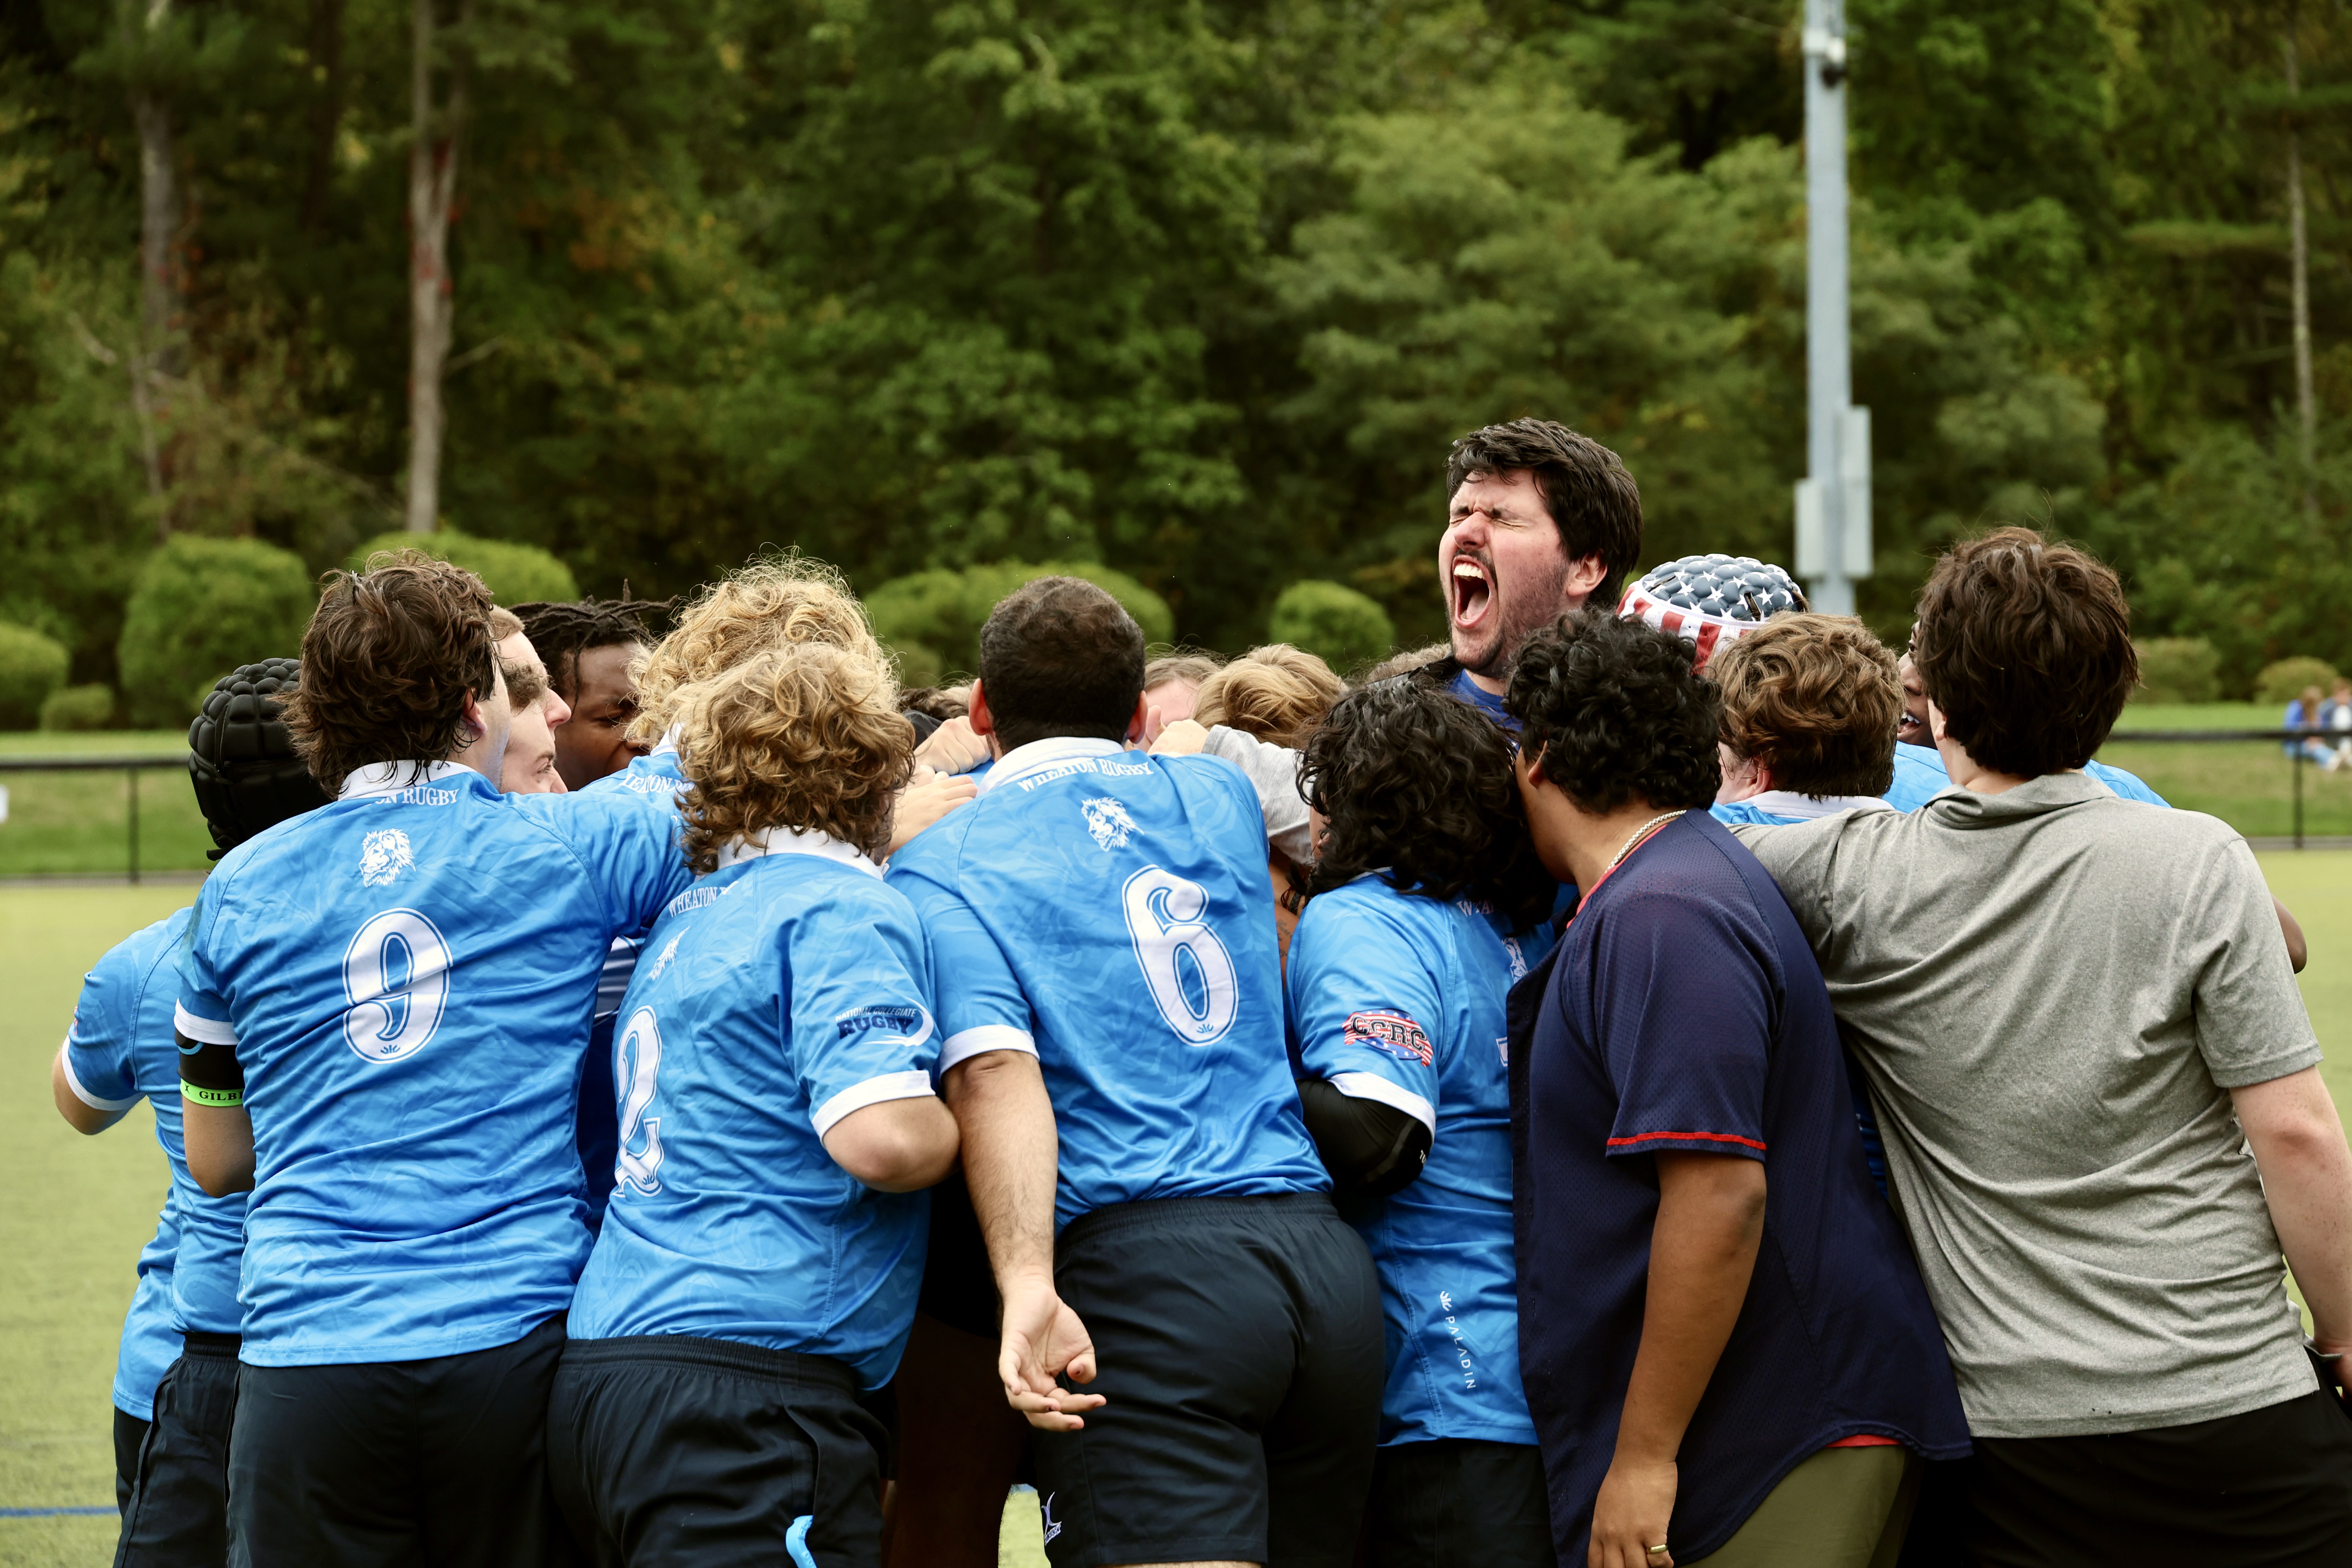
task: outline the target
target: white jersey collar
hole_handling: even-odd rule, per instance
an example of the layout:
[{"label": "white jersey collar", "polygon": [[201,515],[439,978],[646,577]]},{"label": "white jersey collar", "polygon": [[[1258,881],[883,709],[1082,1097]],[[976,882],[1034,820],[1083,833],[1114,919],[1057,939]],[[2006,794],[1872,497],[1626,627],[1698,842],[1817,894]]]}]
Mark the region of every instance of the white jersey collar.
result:
[{"label": "white jersey collar", "polygon": [[338,800],[389,796],[421,784],[437,784],[457,775],[484,776],[466,765],[447,761],[426,763],[394,761],[362,765],[347,775],[338,794]]},{"label": "white jersey collar", "polygon": [[883,874],[882,868],[862,852],[820,830],[801,830],[781,827],[765,830],[748,838],[735,837],[719,850],[717,860],[719,869],[767,856],[782,854],[808,855],[854,867],[879,879]]},{"label": "white jersey collar", "polygon": [[982,793],[1072,759],[1122,754],[1126,749],[1120,742],[1099,738],[1063,736],[1034,741],[1008,752],[979,783],[978,788]]},{"label": "white jersey collar", "polygon": [[676,754],[679,752],[682,724],[673,723],[666,731],[652,749],[650,754],[657,755],[666,753]]},{"label": "white jersey collar", "polygon": [[1848,811],[1893,810],[1892,806],[1880,797],[1848,795],[1813,796],[1790,791],[1771,790],[1758,794],[1740,803],[1769,815],[1798,821],[1814,820]]}]

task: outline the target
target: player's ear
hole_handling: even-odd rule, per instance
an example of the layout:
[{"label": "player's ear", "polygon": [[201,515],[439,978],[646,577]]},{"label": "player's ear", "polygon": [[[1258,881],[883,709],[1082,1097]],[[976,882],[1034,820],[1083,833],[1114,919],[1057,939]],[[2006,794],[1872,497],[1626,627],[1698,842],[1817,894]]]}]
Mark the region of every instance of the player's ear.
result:
[{"label": "player's ear", "polygon": [[1151,715],[1150,706],[1145,695],[1139,691],[1129,721],[1125,738],[1130,746],[1154,738],[1147,734]]},{"label": "player's ear", "polygon": [[983,683],[976,678],[971,686],[968,705],[967,719],[973,731],[978,735],[986,736],[994,733],[995,728],[992,716],[986,700]]}]

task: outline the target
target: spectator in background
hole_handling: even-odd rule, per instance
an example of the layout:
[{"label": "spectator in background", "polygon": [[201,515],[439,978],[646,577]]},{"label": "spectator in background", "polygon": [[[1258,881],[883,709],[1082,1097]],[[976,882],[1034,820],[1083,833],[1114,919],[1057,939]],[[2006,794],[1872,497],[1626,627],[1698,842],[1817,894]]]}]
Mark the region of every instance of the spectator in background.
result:
[{"label": "spectator in background", "polygon": [[1592,608],[1529,641],[1512,678],[1510,710],[1522,724],[1518,767],[1530,830],[1548,871],[1583,892],[1559,946],[1512,995],[1508,1060],[1512,1068],[1521,1366],[1548,1475],[1558,1561],[1602,1568],[1670,1568],[1677,1562],[1857,1568],[1890,1561],[1904,1533],[1921,1458],[1958,1458],[1969,1446],[1939,1333],[1895,1219],[1869,1185],[1829,995],[1799,923],[1760,868],[1705,811],[1718,787],[1719,700],[1678,637]]},{"label": "spectator in background", "polygon": [[1196,651],[1182,651],[1150,661],[1145,670],[1144,699],[1158,712],[1160,726],[1193,717],[1199,690],[1220,668],[1218,659]]},{"label": "spectator in background", "polygon": [[[1199,690],[1192,721],[1213,733],[1202,737],[1210,754],[1223,754],[1232,748],[1213,734],[1219,727],[1277,747],[1299,750],[1347,687],[1321,658],[1288,645],[1276,644],[1255,648],[1214,672]],[[1288,898],[1297,863],[1281,846],[1269,841],[1269,872],[1275,892],[1278,945],[1286,965],[1289,943],[1299,916]],[[1234,758],[1248,771],[1249,762]]]},{"label": "spectator in background", "polygon": [[2352,1425],[2305,1355],[2281,1269],[2282,1249],[2307,1303],[2330,1380],[2352,1341],[2352,1161],[2260,870],[2242,837],[2214,818],[2119,799],[2079,771],[2106,736],[2137,679],[2126,604],[2114,573],[2080,552],[2011,528],[1958,546],[1940,562],[1923,594],[1913,652],[1951,788],[1915,813],[1853,812],[1808,824],[1735,829],[1779,881],[1823,966],[1843,1035],[1870,1077],[1900,1213],[1941,1321],[1976,1443],[1972,1555],[1988,1568],[2115,1564],[2341,1564],[2352,1556]]},{"label": "spectator in background", "polygon": [[574,790],[622,770],[649,749],[651,742],[629,738],[639,700],[632,667],[651,643],[643,617],[669,610],[669,601],[582,600],[575,603],[534,602],[513,606],[524,635],[545,663],[549,686],[569,710],[566,720],[552,721],[557,771],[566,790]]},{"label": "spectator in background", "polygon": [[2282,728],[2293,731],[2305,731],[2303,739],[2286,742],[2282,751],[2290,757],[2299,757],[2332,768],[2335,751],[2315,733],[2326,726],[2320,688],[2316,684],[2305,687],[2300,695],[2286,705]]},{"label": "spectator in background", "polygon": [[2334,757],[2327,765],[2332,771],[2352,764],[2352,677],[2338,676],[2322,715],[2323,725],[2333,734],[2345,737],[2336,742]]}]

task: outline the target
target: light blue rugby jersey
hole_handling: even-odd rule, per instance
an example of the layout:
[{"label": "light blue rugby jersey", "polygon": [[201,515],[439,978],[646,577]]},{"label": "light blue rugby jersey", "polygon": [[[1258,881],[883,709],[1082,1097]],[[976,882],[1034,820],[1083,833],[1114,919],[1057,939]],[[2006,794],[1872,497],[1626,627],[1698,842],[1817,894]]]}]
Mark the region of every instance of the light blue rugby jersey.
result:
[{"label": "light blue rugby jersey", "polygon": [[887,878],[910,899],[925,927],[943,1044],[938,1070],[990,1049],[1034,1050],[1055,1108],[1060,1141],[1056,1226],[1098,1207],[1145,1199],[1328,1191],[1329,1180],[1303,1125],[1284,1041],[1280,972],[1261,805],[1243,773],[1230,763],[1204,756],[1154,757],[1106,740],[1058,738],[1017,748],[997,762],[982,793],[896,853]]},{"label": "light blue rugby jersey", "polygon": [[1431,1152],[1417,1179],[1358,1220],[1379,1270],[1386,1329],[1387,1371],[1380,1442],[1385,1447],[1446,1437],[1535,1444],[1519,1369],[1506,1006],[1508,988],[1551,948],[1551,929],[1506,934],[1485,906],[1409,896],[1375,872],[1311,900],[1291,940],[1287,982],[1290,1028],[1306,1073],[1330,1080],[1344,1093],[1403,1110],[1432,1131]]},{"label": "light blue rugby jersey", "polygon": [[155,1135],[169,1162],[171,1181],[156,1234],[139,1257],[139,1283],[125,1321],[113,1391],[116,1407],[151,1420],[153,1391],[164,1372],[180,1356],[184,1331],[236,1333],[240,1322],[236,1294],[246,1198],[210,1198],[194,1183],[185,1163],[173,1013],[178,980],[175,961],[194,911],[184,909],[126,939],[104,955],[86,976],[64,1051],[69,1087],[83,1102],[101,1111],[127,1111],[142,1098],[151,1103]]},{"label": "light blue rugby jersey", "polygon": [[[1915,812],[1952,784],[1939,750],[1898,742],[1895,747],[1895,783],[1883,799],[1900,812]],[[2118,797],[2168,807],[2169,803],[2136,775],[2094,759],[2082,771],[2105,784]]]},{"label": "light blue rugby jersey", "polygon": [[866,1187],[828,1156],[821,1137],[850,1112],[890,1100],[931,1096],[938,1049],[923,936],[913,910],[870,860],[824,835],[776,832],[762,850],[738,851],[672,902],[644,944],[645,958],[622,1006],[613,1065],[621,1120],[615,1188],[568,1321],[574,1340],[681,1333],[833,1358],[849,1365],[869,1389],[893,1375],[911,1327],[928,1236],[929,1194],[887,1194]]},{"label": "light blue rugby jersey", "polygon": [[362,768],[337,800],[232,850],[205,882],[183,963],[178,1029],[193,1040],[236,1045],[257,1148],[257,1179],[247,1212],[242,1360],[261,1366],[394,1362],[509,1344],[567,1306],[588,1247],[575,1131],[575,1087],[600,972],[614,937],[640,932],[692,879],[666,826],[610,796],[503,795],[480,773],[451,763]]}]

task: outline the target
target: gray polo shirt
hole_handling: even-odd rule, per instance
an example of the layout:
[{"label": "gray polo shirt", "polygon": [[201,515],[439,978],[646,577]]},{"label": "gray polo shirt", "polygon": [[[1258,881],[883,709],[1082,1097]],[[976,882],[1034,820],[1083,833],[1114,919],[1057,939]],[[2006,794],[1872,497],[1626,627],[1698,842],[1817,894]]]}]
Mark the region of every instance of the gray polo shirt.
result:
[{"label": "gray polo shirt", "polygon": [[2211,816],[2123,800],[2080,773],[2059,773],[1990,797],[1949,788],[1915,814],[1863,810],[1805,824],[1734,829],[1777,879],[1820,958],[1843,1036],[1867,1074],[1886,1147],[1893,1193],[1943,1327],[1971,1429],[1979,1437],[2037,1437],[2139,1430],[2215,1418],[2284,1402],[2316,1387],[2284,1285],[2284,1258],[2227,1090],[2301,1071],[2321,1060],[2260,868],[2239,834]]}]

